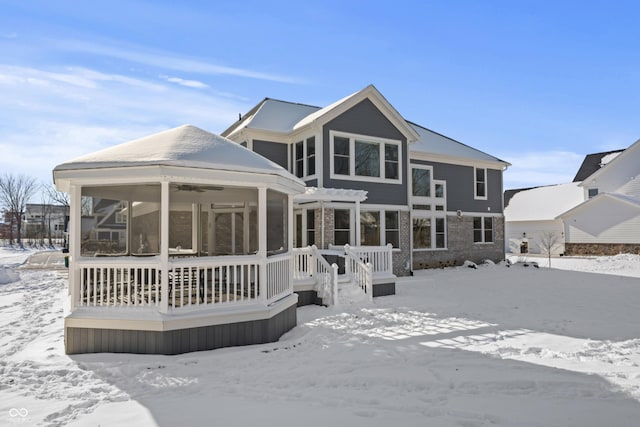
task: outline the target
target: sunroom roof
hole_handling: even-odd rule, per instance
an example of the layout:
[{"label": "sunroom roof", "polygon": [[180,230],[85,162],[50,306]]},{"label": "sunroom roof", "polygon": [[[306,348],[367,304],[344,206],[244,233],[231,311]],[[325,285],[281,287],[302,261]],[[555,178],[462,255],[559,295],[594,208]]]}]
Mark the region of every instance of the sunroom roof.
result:
[{"label": "sunroom roof", "polygon": [[192,168],[237,171],[277,175],[299,182],[299,179],[277,164],[227,139],[191,125],[181,126],[85,155],[61,164],[55,167],[54,172],[59,171],[149,166],[174,166]]}]

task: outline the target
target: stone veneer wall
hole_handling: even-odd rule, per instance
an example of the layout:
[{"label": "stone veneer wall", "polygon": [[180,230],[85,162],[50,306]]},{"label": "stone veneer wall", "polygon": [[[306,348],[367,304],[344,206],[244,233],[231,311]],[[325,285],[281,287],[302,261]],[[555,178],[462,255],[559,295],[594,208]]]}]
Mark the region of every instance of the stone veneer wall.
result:
[{"label": "stone veneer wall", "polygon": [[394,250],[392,255],[393,259],[393,273],[397,276],[409,276],[411,268],[410,262],[411,258],[411,226],[410,211],[400,211],[399,219],[400,223],[399,237],[400,241],[400,251]]},{"label": "stone veneer wall", "polygon": [[576,255],[580,256],[587,255],[607,256],[616,255],[622,253],[640,254],[640,244],[626,244],[604,243],[565,243],[565,250],[564,255]]},{"label": "stone veneer wall", "polygon": [[504,217],[494,217],[494,242],[486,244],[473,244],[473,216],[466,216],[458,217],[450,214],[447,218],[447,250],[414,251],[413,258],[413,269],[438,268],[461,265],[467,260],[479,263],[487,259],[497,262],[504,259]]}]

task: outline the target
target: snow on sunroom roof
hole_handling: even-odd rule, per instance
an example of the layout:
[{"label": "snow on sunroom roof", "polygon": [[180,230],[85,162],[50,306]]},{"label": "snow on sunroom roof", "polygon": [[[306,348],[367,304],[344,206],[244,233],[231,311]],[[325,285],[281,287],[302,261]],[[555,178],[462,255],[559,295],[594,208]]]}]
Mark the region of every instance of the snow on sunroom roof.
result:
[{"label": "snow on sunroom roof", "polygon": [[85,155],[56,166],[53,171],[127,167],[144,166],[176,166],[206,169],[227,170],[279,175],[293,180],[300,181],[277,164],[227,139],[191,125],[181,126]]}]

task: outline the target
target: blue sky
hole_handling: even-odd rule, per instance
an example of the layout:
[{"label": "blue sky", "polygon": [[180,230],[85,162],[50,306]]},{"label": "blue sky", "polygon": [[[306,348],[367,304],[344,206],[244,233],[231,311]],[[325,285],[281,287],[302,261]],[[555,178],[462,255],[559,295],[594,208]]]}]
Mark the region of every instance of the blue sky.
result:
[{"label": "blue sky", "polygon": [[596,1],[321,1],[228,2],[224,1],[12,1],[0,0],[0,172],[24,173],[49,183],[54,165],[98,149],[187,123],[218,133],[266,96],[323,107],[372,83],[405,118],[513,163],[505,174],[505,189],[571,181],[585,154],[627,147],[640,137],[637,106],[640,99],[640,27],[635,23],[640,9],[634,2]]}]

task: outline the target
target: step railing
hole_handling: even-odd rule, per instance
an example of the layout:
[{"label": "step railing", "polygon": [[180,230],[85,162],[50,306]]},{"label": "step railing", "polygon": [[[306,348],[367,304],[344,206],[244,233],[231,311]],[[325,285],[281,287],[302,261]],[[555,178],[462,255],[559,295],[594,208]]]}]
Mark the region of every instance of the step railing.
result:
[{"label": "step railing", "polygon": [[363,262],[358,253],[353,250],[349,245],[345,245],[344,249],[346,258],[346,271],[350,276],[354,284],[364,291],[370,302],[373,298],[373,268],[371,263],[367,262],[368,263]]},{"label": "step railing", "polygon": [[295,248],[293,251],[293,274],[294,280],[302,281],[311,279],[314,283],[314,288],[318,295],[326,305],[335,305],[338,301],[338,267],[335,263],[329,264],[315,245],[302,248]]}]

